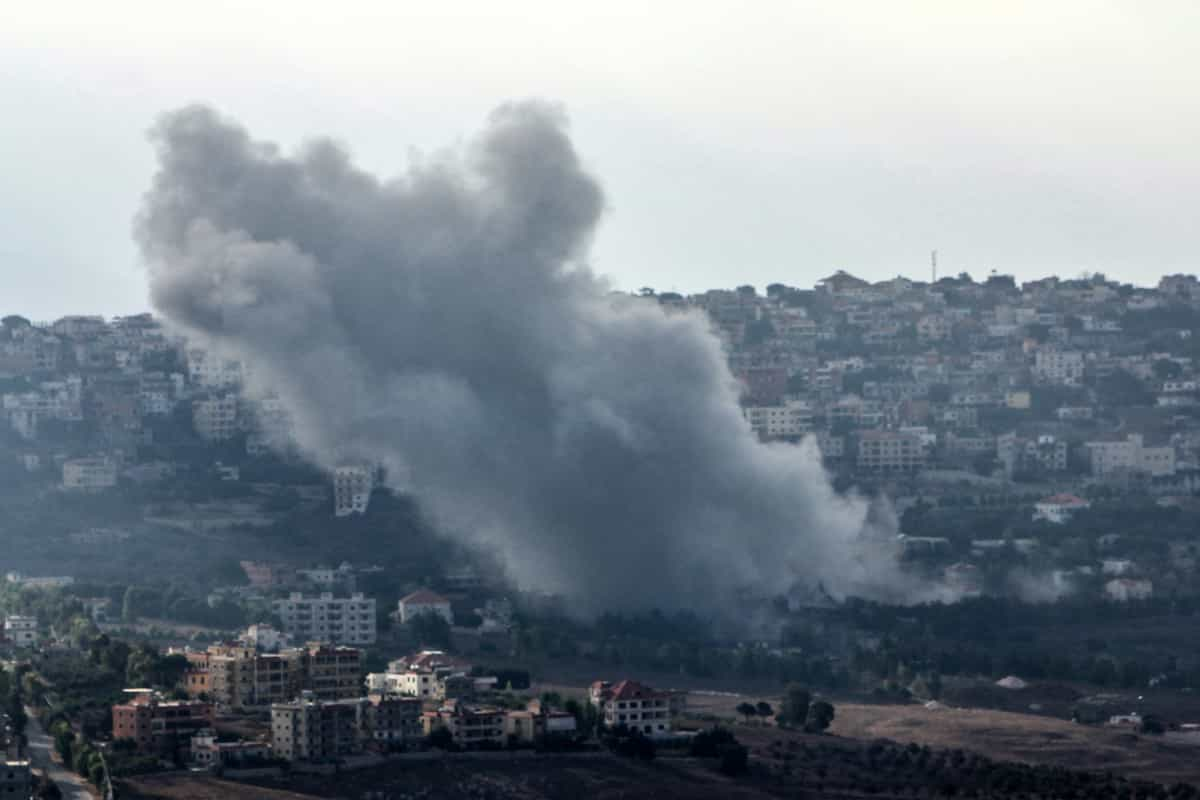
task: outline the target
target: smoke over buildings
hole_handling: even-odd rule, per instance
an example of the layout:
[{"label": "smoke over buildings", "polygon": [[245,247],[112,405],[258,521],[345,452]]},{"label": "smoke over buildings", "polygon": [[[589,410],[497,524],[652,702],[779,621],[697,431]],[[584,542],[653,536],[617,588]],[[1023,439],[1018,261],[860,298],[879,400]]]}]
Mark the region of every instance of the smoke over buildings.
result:
[{"label": "smoke over buildings", "polygon": [[606,205],[600,185],[581,167],[559,108],[523,102],[496,109],[482,133],[465,148],[423,160],[396,179],[380,180],[356,168],[343,148],[318,140],[289,156],[204,107],[190,107],[164,116],[152,132],[161,165],[135,226],[157,309],[195,340],[241,357],[252,367],[250,392],[272,389],[295,415],[297,444],[315,463],[383,462],[390,483],[414,496],[439,532],[498,552],[521,585],[565,594],[580,611],[627,607],[715,607],[743,587],[766,593],[819,583],[834,594],[903,592],[888,549],[869,539],[891,533],[862,500],[834,493],[812,445],[760,444],[739,412],[736,387],[717,340],[697,313],[665,313],[652,303],[613,294],[585,265],[588,243]]}]

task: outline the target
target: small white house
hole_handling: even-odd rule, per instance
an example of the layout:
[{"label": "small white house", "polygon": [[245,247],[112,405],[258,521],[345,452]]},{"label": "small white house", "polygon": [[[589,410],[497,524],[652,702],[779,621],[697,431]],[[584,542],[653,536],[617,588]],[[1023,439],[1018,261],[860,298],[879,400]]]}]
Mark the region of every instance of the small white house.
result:
[{"label": "small white house", "polygon": [[1065,524],[1078,511],[1090,508],[1089,502],[1074,495],[1066,494],[1058,494],[1043,499],[1035,504],[1034,521],[1043,520],[1055,524]]},{"label": "small white house", "polygon": [[4,628],[6,639],[20,647],[31,647],[37,644],[38,638],[38,626],[36,617],[17,615],[9,615],[5,617]]},{"label": "small white house", "polygon": [[293,637],[267,624],[253,624],[246,629],[241,638],[246,645],[254,647],[260,651],[268,653],[274,653],[292,646]]},{"label": "small white house", "polygon": [[1150,580],[1142,579],[1116,578],[1105,583],[1105,592],[1108,598],[1120,602],[1127,602],[1131,600],[1147,599],[1153,595],[1153,585]]},{"label": "small white house", "polygon": [[435,614],[442,617],[449,624],[453,624],[453,616],[450,601],[437,593],[422,588],[400,599],[398,606],[398,612],[401,622],[406,624],[418,616],[428,614]]}]

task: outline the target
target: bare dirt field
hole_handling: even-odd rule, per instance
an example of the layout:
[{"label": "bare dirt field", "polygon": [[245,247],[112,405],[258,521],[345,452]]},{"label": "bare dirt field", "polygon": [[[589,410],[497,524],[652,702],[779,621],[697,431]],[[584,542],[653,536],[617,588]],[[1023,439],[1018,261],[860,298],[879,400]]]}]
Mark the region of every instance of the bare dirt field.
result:
[{"label": "bare dirt field", "polygon": [[994,759],[1090,770],[1107,770],[1127,776],[1169,782],[1200,783],[1200,747],[1104,727],[1088,726],[1042,716],[978,709],[928,709],[920,705],[873,705],[837,704],[837,715],[831,730],[835,735],[864,739],[884,738],[903,743],[914,742],[932,747],[968,749]]},{"label": "bare dirt field", "polygon": [[224,780],[202,773],[166,773],[155,775],[148,775],[120,781],[119,791],[121,797],[133,800],[148,800],[152,798],[168,800],[315,800],[317,796]]},{"label": "bare dirt field", "polygon": [[560,757],[544,760],[521,758],[463,762],[459,761],[412,762],[347,772],[331,777],[293,776],[285,789],[250,783],[235,783],[200,774],[175,774],[143,777],[125,782],[121,796],[138,800],[161,798],[165,800],[240,800],[311,800],[318,798],[413,800],[559,800],[563,798],[587,798],[597,800],[761,800],[777,796],[754,784],[733,780],[692,761],[665,759],[650,763],[607,757]]}]

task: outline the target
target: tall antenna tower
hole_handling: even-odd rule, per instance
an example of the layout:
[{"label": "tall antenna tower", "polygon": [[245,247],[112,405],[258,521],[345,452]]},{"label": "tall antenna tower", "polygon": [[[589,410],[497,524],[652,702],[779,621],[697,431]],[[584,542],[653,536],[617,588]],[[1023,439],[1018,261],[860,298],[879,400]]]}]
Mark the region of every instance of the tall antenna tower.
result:
[{"label": "tall antenna tower", "polygon": [[935,283],[937,282],[937,250],[935,249],[931,251],[931,260],[932,282]]}]

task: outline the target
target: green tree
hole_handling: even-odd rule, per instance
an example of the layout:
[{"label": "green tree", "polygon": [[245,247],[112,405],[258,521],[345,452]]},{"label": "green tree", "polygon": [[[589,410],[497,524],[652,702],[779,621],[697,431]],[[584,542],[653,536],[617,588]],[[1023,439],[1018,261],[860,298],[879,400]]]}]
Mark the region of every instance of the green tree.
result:
[{"label": "green tree", "polygon": [[737,704],[736,711],[743,716],[746,722],[749,722],[749,718],[757,714],[757,708],[754,704],[747,702]]},{"label": "green tree", "polygon": [[772,707],[767,701],[759,701],[756,705],[756,710],[758,715],[764,718],[769,717],[775,712]]},{"label": "green tree", "polygon": [[816,701],[810,705],[807,718],[805,725],[805,729],[810,732],[820,732],[826,730],[832,722],[835,716],[835,710],[833,705],[825,701]]},{"label": "green tree", "polygon": [[780,711],[777,715],[777,722],[784,725],[803,726],[807,721],[811,699],[810,691],[795,683],[788,685],[781,705]]}]

